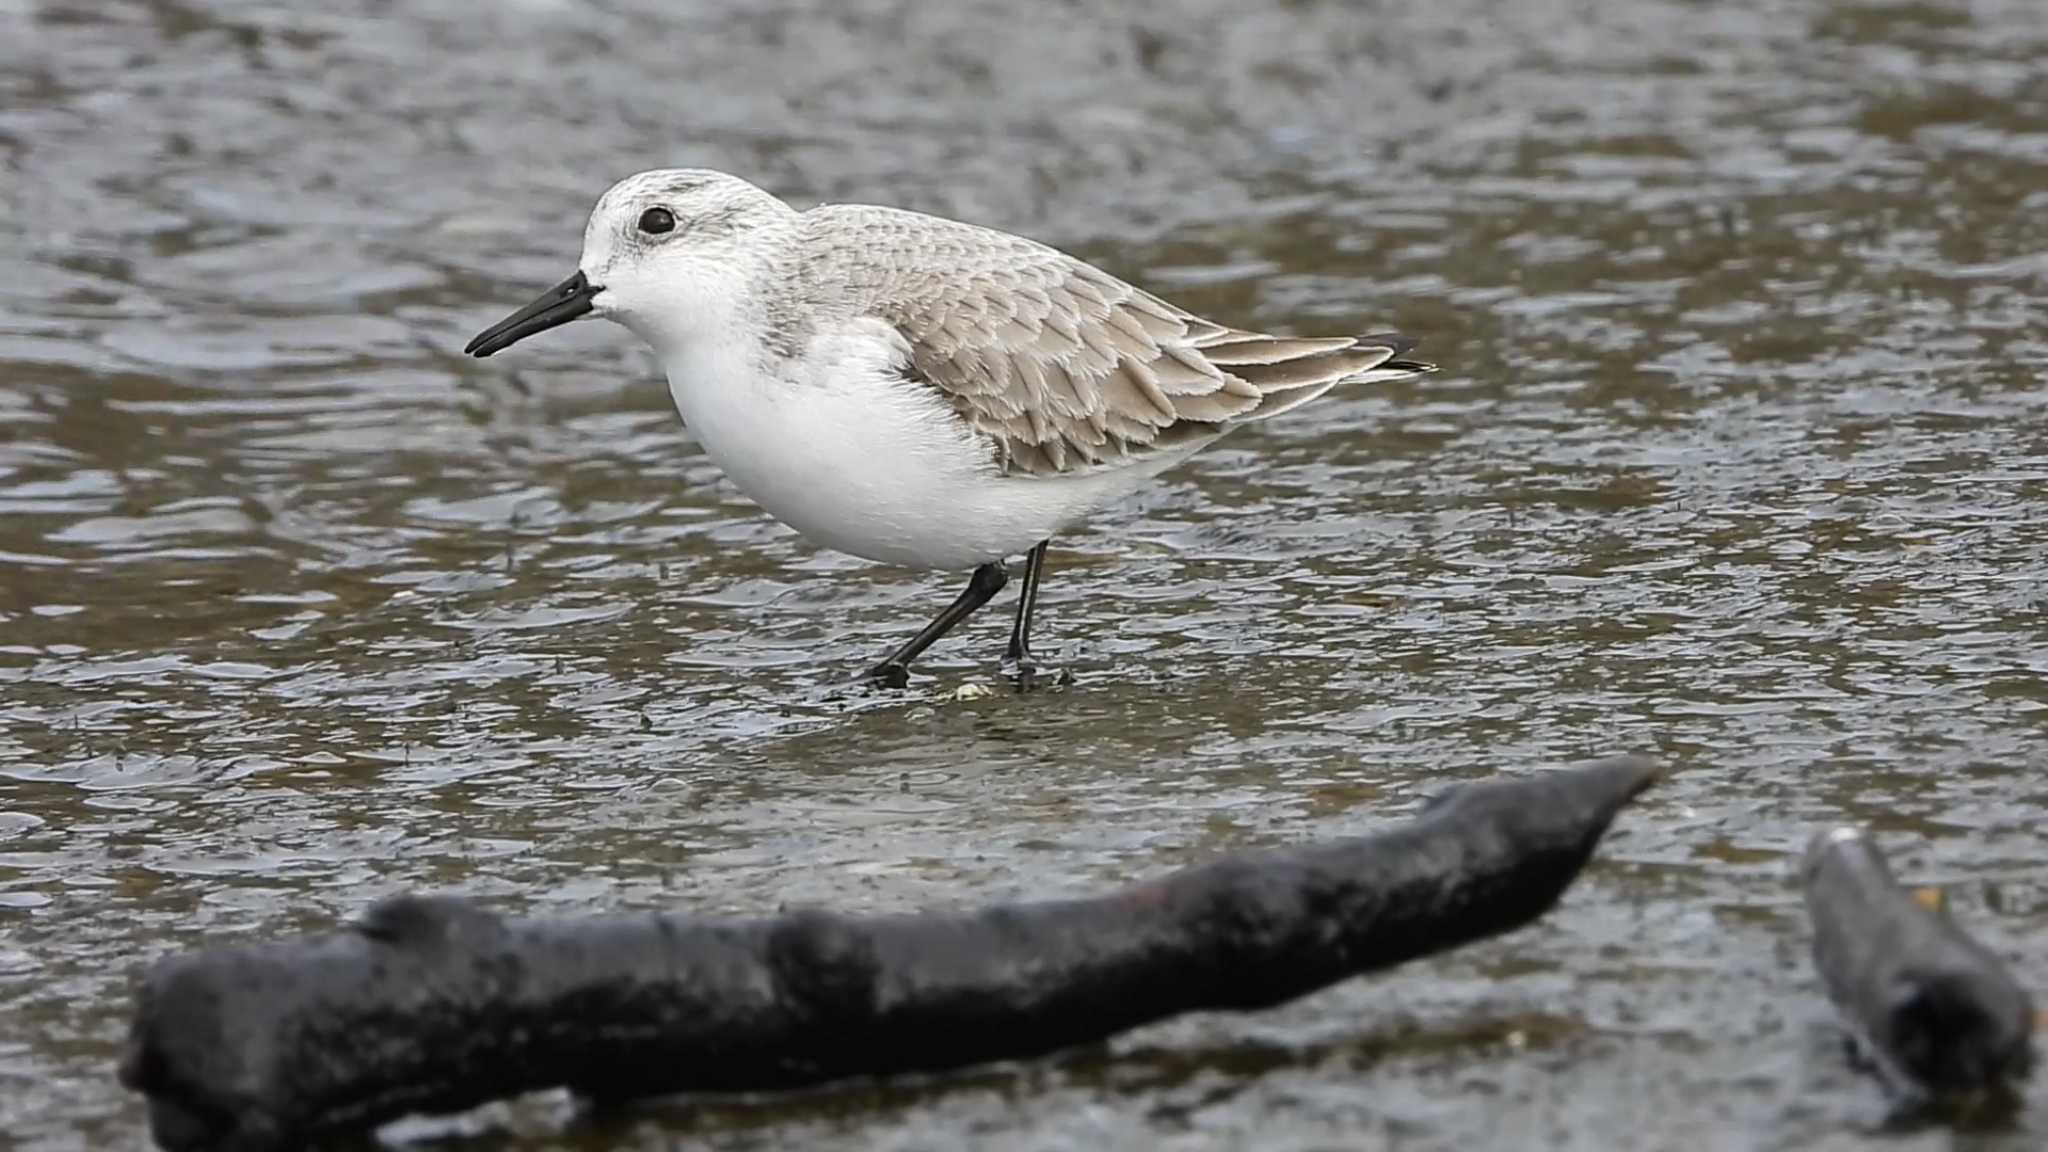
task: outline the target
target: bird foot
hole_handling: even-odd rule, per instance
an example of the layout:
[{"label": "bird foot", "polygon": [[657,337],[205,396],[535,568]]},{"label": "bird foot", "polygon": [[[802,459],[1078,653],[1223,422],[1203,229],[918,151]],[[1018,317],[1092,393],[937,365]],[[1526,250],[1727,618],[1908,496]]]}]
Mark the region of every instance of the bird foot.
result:
[{"label": "bird foot", "polygon": [[1013,681],[1019,693],[1041,687],[1067,687],[1075,681],[1072,673],[1066,669],[1043,666],[1027,657],[1006,656],[1002,664],[1002,673]]},{"label": "bird foot", "polygon": [[886,661],[870,669],[865,675],[864,680],[872,686],[898,690],[907,689],[909,682],[909,673],[907,664],[895,661]]}]

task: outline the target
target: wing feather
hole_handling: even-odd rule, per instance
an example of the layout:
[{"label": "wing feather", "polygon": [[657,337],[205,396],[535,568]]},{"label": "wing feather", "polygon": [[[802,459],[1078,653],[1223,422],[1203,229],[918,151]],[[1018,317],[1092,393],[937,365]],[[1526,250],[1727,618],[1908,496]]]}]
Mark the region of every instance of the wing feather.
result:
[{"label": "wing feather", "polygon": [[1082,261],[1021,237],[921,214],[868,206],[830,206],[806,212],[805,274],[820,292],[836,291],[851,314],[876,316],[898,329],[911,349],[905,373],[941,391],[964,420],[992,440],[996,465],[1014,474],[1051,475],[1104,465],[1219,434],[1238,423],[1300,404],[1343,380],[1378,369],[1375,378],[1433,370],[1420,362],[1392,361],[1412,345],[1398,336],[1309,338],[1279,337],[1237,330],[1202,319]]}]

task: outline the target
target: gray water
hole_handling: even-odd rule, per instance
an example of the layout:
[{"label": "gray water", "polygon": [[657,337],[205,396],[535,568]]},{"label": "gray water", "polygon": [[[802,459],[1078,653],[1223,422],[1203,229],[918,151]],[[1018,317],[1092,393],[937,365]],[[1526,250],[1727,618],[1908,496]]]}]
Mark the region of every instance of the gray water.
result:
[{"label": "gray water", "polygon": [[[589,1124],[547,1097],[483,1115],[512,1148],[1082,1148],[1725,1149],[1878,1147],[1881,1100],[1845,1063],[1810,965],[1791,861],[1815,827],[1865,820],[2040,992],[2048,971],[2048,27],[2037,2],[1854,4],[1793,0],[1079,3],[599,3],[0,0],[0,1142],[37,1150],[143,1146],[142,1109],[112,1081],[134,972],[169,951],[325,926],[401,889],[460,890],[510,912],[662,907],[757,913],[804,901],[877,912],[1089,892],[1231,849],[1360,833],[1401,818],[1443,783],[1635,748],[1682,771],[1626,815],[1560,910],[1530,930],[1251,1016],[1191,1016],[1056,1061],[776,1097],[674,1102]],[[1038,644],[1076,683],[1018,696],[996,679],[1009,597],[933,650],[905,696],[832,691],[939,608],[961,578],[872,567],[810,546],[758,513],[687,440],[649,354],[618,328],[579,324],[484,363],[459,357],[464,339],[572,269],[588,205],[618,175],[671,163],[729,168],[800,202],[867,199],[953,214],[1042,237],[1228,323],[1307,333],[1405,329],[1445,371],[1414,383],[1345,392],[1224,441],[1054,549]],[[2048,1086],[2003,1131],[1887,1136],[1885,1149],[2038,1149],[2048,1134]]]}]

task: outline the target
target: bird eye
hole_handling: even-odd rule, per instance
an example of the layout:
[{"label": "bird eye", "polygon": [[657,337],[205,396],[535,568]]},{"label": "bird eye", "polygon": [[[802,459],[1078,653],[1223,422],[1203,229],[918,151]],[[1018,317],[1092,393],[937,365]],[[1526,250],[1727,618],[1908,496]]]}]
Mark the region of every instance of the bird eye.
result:
[{"label": "bird eye", "polygon": [[673,213],[666,208],[654,207],[643,212],[638,221],[638,227],[641,232],[649,234],[661,234],[671,232],[675,227],[676,222]]}]

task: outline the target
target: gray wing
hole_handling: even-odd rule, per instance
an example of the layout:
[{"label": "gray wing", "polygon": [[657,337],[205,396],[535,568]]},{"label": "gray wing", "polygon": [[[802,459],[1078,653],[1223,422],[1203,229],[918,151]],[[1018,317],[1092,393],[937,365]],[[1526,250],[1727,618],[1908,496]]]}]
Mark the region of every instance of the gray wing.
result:
[{"label": "gray wing", "polygon": [[1430,370],[1429,365],[1393,359],[1413,344],[1398,337],[1287,338],[1234,330],[1198,317],[1055,249],[1013,235],[915,213],[865,206],[837,206],[809,212],[811,249],[852,297],[848,303],[897,327],[912,348],[908,373],[941,391],[969,424],[995,441],[997,465],[1007,472],[1057,474],[1128,461],[1294,407],[1344,380],[1370,373],[1392,379]]}]

